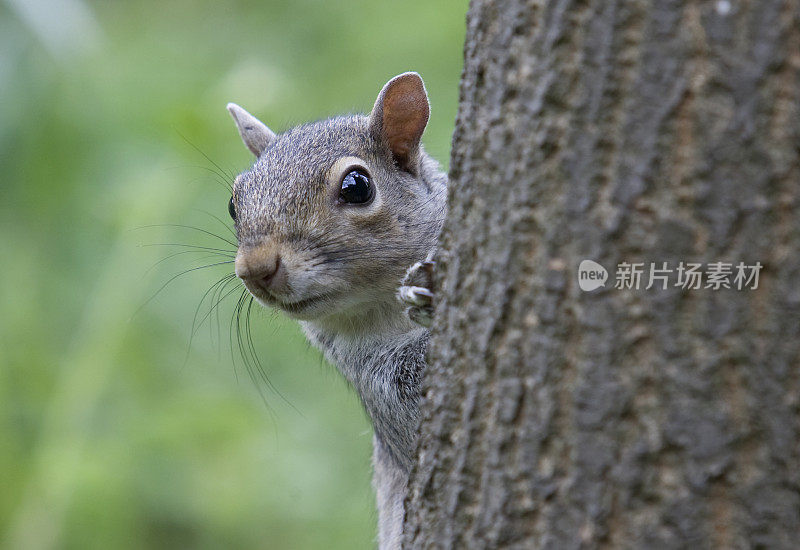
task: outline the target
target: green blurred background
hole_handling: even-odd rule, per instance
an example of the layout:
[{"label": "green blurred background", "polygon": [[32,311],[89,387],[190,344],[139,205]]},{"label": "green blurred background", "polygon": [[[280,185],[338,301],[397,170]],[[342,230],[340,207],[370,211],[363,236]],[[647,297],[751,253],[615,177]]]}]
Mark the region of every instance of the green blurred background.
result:
[{"label": "green blurred background", "polygon": [[227,244],[201,232],[162,224],[184,224],[224,235],[227,230],[211,214],[227,221],[227,193],[212,170],[236,173],[251,162],[224,107],[229,100],[241,104],[277,131],[296,123],[349,111],[368,111],[383,83],[397,73],[417,69],[424,78],[434,107],[424,142],[429,152],[446,164],[457,101],[466,1],[337,2],[163,2],[0,0],[0,503],[0,548],[57,548],[368,548],[374,546],[375,516],[370,480],[371,431],[355,396],[315,349],[309,349],[296,325],[269,311],[254,311],[251,322],[254,344],[272,383],[285,397],[248,377],[235,343],[231,351],[229,328],[237,291],[221,304],[219,316],[203,323],[189,348],[193,316],[204,292],[232,268],[225,265],[185,273],[148,301],[174,274],[220,259],[164,243],[230,248]]}]

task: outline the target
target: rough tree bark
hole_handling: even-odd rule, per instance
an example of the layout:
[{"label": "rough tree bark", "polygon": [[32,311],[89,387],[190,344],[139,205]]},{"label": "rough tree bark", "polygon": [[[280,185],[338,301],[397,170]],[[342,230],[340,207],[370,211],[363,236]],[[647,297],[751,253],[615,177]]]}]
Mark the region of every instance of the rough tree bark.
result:
[{"label": "rough tree bark", "polygon": [[[473,1],[469,10],[460,106],[452,148],[450,210],[443,234],[437,275],[440,293],[430,351],[419,452],[407,504],[405,545],[410,548],[796,548],[800,541],[800,7],[798,0],[721,1]],[[674,271],[665,290],[660,283],[645,291],[650,261],[674,269],[682,262],[721,262],[763,264],[757,289],[681,289]],[[577,268],[582,259],[594,259],[610,271],[606,287],[587,293],[578,289]],[[644,262],[641,289],[614,289],[616,271],[621,262]]]}]

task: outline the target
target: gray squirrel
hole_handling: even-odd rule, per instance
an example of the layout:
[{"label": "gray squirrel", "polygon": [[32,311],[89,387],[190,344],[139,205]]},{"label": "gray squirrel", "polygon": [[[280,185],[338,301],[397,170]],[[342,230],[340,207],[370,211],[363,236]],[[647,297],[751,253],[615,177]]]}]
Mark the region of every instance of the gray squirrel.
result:
[{"label": "gray squirrel", "polygon": [[446,210],[447,178],[436,161],[424,152],[420,140],[431,112],[423,81],[416,72],[397,75],[383,87],[370,114],[341,116],[297,126],[278,135],[235,103],[227,105],[244,142],[257,159],[251,168],[235,178],[229,209],[239,242],[234,271],[255,299],[264,306],[278,308],[299,321],[309,341],[321,350],[356,390],[373,424],[373,481],[377,499],[380,549],[400,548],[408,477],[414,459],[421,375],[424,370],[433,296],[431,289],[432,260]]}]

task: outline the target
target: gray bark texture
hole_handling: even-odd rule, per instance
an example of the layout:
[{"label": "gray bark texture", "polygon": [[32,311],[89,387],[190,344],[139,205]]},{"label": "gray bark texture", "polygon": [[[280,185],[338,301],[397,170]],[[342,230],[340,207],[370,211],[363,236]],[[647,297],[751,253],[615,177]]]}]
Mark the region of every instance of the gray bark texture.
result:
[{"label": "gray bark texture", "polygon": [[[737,1],[473,0],[468,13],[464,71],[452,153],[449,213],[441,239],[437,268],[438,299],[426,377],[418,454],[407,501],[405,546],[409,548],[800,548],[800,107],[800,2],[794,0]],[[674,268],[681,262],[763,264],[757,289],[681,289],[673,274],[668,287],[645,289],[650,261]],[[610,270],[606,287],[590,292],[579,290],[577,268],[582,259],[593,259]],[[641,289],[614,289],[616,268],[621,262],[645,262]]]}]

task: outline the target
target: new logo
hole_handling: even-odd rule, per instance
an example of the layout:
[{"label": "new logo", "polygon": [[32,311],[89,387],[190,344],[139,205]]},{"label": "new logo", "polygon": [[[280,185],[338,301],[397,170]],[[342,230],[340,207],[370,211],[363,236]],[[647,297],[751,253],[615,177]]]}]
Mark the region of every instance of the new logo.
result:
[{"label": "new logo", "polygon": [[587,259],[581,262],[578,269],[578,284],[582,291],[591,291],[604,286],[608,278],[608,273],[606,269],[596,262]]}]

